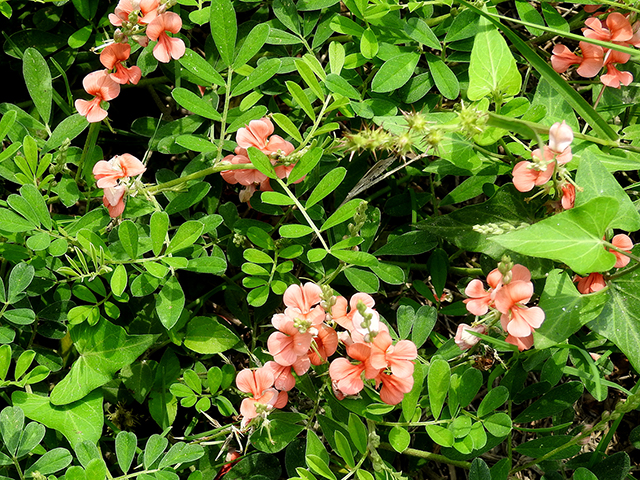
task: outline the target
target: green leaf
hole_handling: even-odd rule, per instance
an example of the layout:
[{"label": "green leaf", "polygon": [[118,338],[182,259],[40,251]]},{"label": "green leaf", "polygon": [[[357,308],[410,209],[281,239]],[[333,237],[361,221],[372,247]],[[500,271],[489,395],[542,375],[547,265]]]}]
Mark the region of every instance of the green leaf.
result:
[{"label": "green leaf", "polygon": [[126,475],[130,468],[136,452],[137,442],[137,437],[133,432],[120,431],[116,437],[115,441],[116,457],[120,468]]},{"label": "green leaf", "polygon": [[211,34],[222,61],[226,67],[232,64],[236,41],[238,25],[237,25],[236,14],[231,0],[217,0],[212,2],[210,12]]},{"label": "green leaf", "polygon": [[527,228],[521,229],[499,236],[490,237],[491,240],[506,248],[525,255],[547,258],[565,263],[578,274],[607,271],[615,265],[615,256],[604,248],[603,236],[616,216],[619,206],[618,201],[611,197],[599,197],[591,200],[583,205],[545,219]]},{"label": "green leaf", "polygon": [[528,407],[514,419],[514,423],[527,423],[549,417],[571,407],[580,397],[585,389],[580,382],[569,382],[555,387],[533,403]]},{"label": "green leaf", "polygon": [[192,351],[203,354],[215,354],[225,352],[239,342],[239,338],[230,330],[219,322],[216,317],[195,317],[188,323],[186,334],[184,340],[184,345]]},{"label": "green leaf", "polygon": [[506,413],[500,412],[501,413],[496,413],[482,420],[482,423],[488,432],[492,435],[496,437],[504,437],[509,434],[512,428],[512,421],[510,416]]},{"label": "green leaf", "polygon": [[25,472],[25,476],[31,476],[34,472],[38,472],[42,475],[48,475],[56,472],[68,466],[72,462],[73,457],[66,448],[55,448],[49,451],[48,451],[32,464]]},{"label": "green leaf", "polygon": [[360,50],[363,56],[368,59],[374,59],[378,53],[379,49],[379,44],[376,36],[372,29],[369,26],[363,33],[360,39]]},{"label": "green leaf", "polygon": [[279,70],[281,66],[281,60],[276,58],[265,60],[259,63],[257,67],[252,71],[250,75],[238,84],[232,91],[232,96],[239,96],[263,84],[272,78]]},{"label": "green leaf", "polygon": [[262,202],[268,204],[273,205],[286,206],[293,205],[296,203],[289,196],[278,192],[270,191],[266,191],[261,193],[261,198]]},{"label": "green leaf", "polygon": [[598,477],[593,473],[591,471],[584,467],[578,467],[574,472],[573,476],[573,480],[598,480]]},{"label": "green leaf", "polygon": [[458,397],[459,403],[462,408],[466,408],[473,400],[482,386],[483,382],[482,373],[475,368],[468,368],[463,374],[461,380],[461,388],[458,393]]},{"label": "green leaf", "polygon": [[339,167],[332,170],[320,180],[304,205],[307,209],[319,202],[335,190],[339,186],[346,176],[346,169],[342,167]]},{"label": "green leaf", "polygon": [[5,382],[9,368],[11,361],[12,350],[10,345],[0,345],[0,381]]},{"label": "green leaf", "polygon": [[177,103],[181,106],[197,115],[216,121],[220,121],[222,118],[213,105],[204,98],[200,97],[196,94],[182,87],[174,88],[171,94]]},{"label": "green leaf", "polygon": [[389,442],[394,449],[398,452],[401,453],[408,448],[411,440],[411,436],[408,431],[404,428],[399,426],[394,426],[389,433]]},{"label": "green leaf", "polygon": [[15,266],[11,271],[9,278],[7,296],[7,303],[12,304],[23,298],[22,292],[24,292],[31,283],[34,277],[35,271],[34,267],[23,262]]},{"label": "green leaf", "polygon": [[270,161],[269,157],[255,147],[249,147],[247,151],[252,164],[262,173],[273,180],[278,178],[276,174],[273,166]]},{"label": "green leaf", "polygon": [[327,479],[332,480],[336,480],[336,476],[331,470],[325,461],[324,461],[319,457],[311,454],[306,456],[306,460],[307,464],[311,470]]},{"label": "green leaf", "polygon": [[438,425],[426,425],[426,431],[433,441],[439,445],[446,447],[450,447],[454,445],[454,438],[453,433],[449,430],[445,428]]},{"label": "green leaf", "polygon": [[576,287],[567,273],[556,269],[548,273],[544,290],[540,299],[539,306],[543,309],[548,320],[543,323],[541,327],[534,332],[534,342],[537,349],[544,349],[563,342],[587,323],[598,318],[610,296],[606,291],[588,295],[583,295],[578,292]]},{"label": "green leaf", "polygon": [[126,288],[128,279],[125,265],[118,265],[115,269],[112,276],[110,281],[110,285],[112,292],[116,297],[120,297]]},{"label": "green leaf", "polygon": [[640,229],[640,215],[636,207],[625,190],[620,185],[613,175],[605,168],[592,151],[584,149],[581,153],[580,162],[576,176],[575,182],[582,189],[576,192],[575,206],[578,207],[585,204],[592,199],[601,196],[603,192],[608,196],[614,198],[619,203],[619,210],[608,228],[614,228],[632,232]]},{"label": "green leaf", "polygon": [[157,257],[161,252],[167,235],[169,223],[169,216],[164,212],[158,211],[153,213],[150,220],[150,234],[153,252]]},{"label": "green leaf", "polygon": [[303,236],[307,235],[313,232],[312,228],[306,225],[301,225],[292,224],[288,225],[282,225],[279,230],[280,236],[284,238],[299,238]]},{"label": "green leaf", "polygon": [[405,275],[404,271],[400,266],[383,263],[378,262],[377,265],[368,267],[383,281],[388,284],[393,285],[402,285],[405,281]]},{"label": "green leaf", "polygon": [[323,224],[320,230],[323,231],[327,230],[343,222],[353,218],[353,216],[363,200],[359,199],[352,199],[338,208]]},{"label": "green leaf", "polygon": [[205,452],[203,446],[196,444],[187,444],[182,442],[178,442],[172,446],[162,459],[159,464],[158,468],[162,469],[163,468],[180,463],[186,463],[195,461],[202,457]]},{"label": "green leaf", "polygon": [[337,41],[333,41],[329,46],[329,56],[330,72],[334,74],[340,74],[344,65],[345,57],[345,50],[343,45]]},{"label": "green leaf", "polygon": [[304,430],[304,426],[295,424],[289,421],[289,415],[296,415],[277,412],[279,415],[270,414],[270,422],[271,431],[269,436],[266,428],[262,429],[258,429],[251,435],[249,439],[253,446],[259,450],[268,453],[276,453],[282,450],[300,434]]},{"label": "green leaf", "polygon": [[378,261],[376,257],[368,253],[360,251],[348,250],[344,250],[332,249],[331,254],[338,259],[343,261],[348,264],[360,266],[364,266],[369,267],[378,265]]},{"label": "green leaf", "polygon": [[347,279],[353,286],[357,290],[366,293],[377,293],[379,286],[379,281],[377,276],[370,272],[356,268],[349,268],[344,270],[344,274]]},{"label": "green leaf", "polygon": [[[276,124],[289,135],[299,142],[302,142],[302,137],[298,129],[295,125],[286,115],[279,113],[273,113],[272,117]],[[309,155],[309,153],[318,150],[322,153],[322,150],[314,148],[305,154],[302,158],[296,165],[293,170],[298,167],[299,164],[303,163],[305,157]],[[291,180],[293,172],[289,176],[288,181],[293,182],[304,176],[304,174],[298,176]],[[309,172],[307,171],[305,174]]]},{"label": "green leaf", "polygon": [[66,142],[74,139],[80,135],[89,125],[89,123],[84,116],[77,114],[73,114],[60,122],[42,148],[42,152],[48,152],[59,148]]},{"label": "green leaf", "polygon": [[168,444],[167,438],[156,434],[154,434],[149,437],[145,446],[144,452],[143,463],[145,469],[149,469],[156,461],[165,450]]},{"label": "green leaf", "polygon": [[358,416],[350,412],[348,423],[348,429],[350,437],[353,443],[361,454],[365,454],[367,449],[368,439],[367,430],[365,426]]},{"label": "green leaf", "polygon": [[244,65],[251,60],[254,56],[258,54],[264,45],[269,35],[270,28],[268,24],[264,23],[258,23],[251,31],[240,48],[233,62],[233,68],[236,70]]},{"label": "green leaf", "polygon": [[192,246],[202,233],[204,229],[204,223],[197,221],[191,220],[184,223],[180,226],[167,247],[166,254],[173,253]]},{"label": "green leaf", "polygon": [[298,11],[311,11],[318,10],[332,6],[339,2],[341,0],[299,0],[297,4]]},{"label": "green leaf", "polygon": [[319,162],[323,154],[323,149],[319,148],[313,148],[306,152],[296,164],[287,179],[287,183],[291,184],[299,180],[305,176],[311,171],[312,171]]},{"label": "green leaf", "polygon": [[207,182],[199,182],[189,187],[188,192],[181,193],[174,197],[165,208],[165,212],[169,215],[183,211],[199,202],[206,196],[212,186]]},{"label": "green leaf", "polygon": [[154,342],[154,335],[128,335],[123,328],[102,319],[92,327],[85,322],[70,328],[71,339],[79,354],[79,358],[74,363],[69,373],[56,385],[51,393],[51,403],[55,405],[65,405],[83,398],[93,390],[110,381],[115,373],[123,367],[130,364]]},{"label": "green leaf", "polygon": [[436,420],[438,419],[442,410],[449,388],[450,384],[451,371],[448,362],[439,357],[435,357],[430,366],[427,379],[429,396],[429,402],[432,414]]},{"label": "green leaf", "polygon": [[225,86],[225,81],[222,77],[206,59],[202,57],[191,49],[186,49],[185,54],[179,59],[179,63],[190,72],[205,81],[223,87]]},{"label": "green leaf", "polygon": [[292,81],[286,81],[285,83],[288,90],[291,95],[300,108],[305,112],[308,117],[315,121],[316,115],[313,108],[311,103],[301,87],[296,83]]},{"label": "green leaf", "polygon": [[413,326],[411,339],[418,349],[425,343],[434,327],[437,320],[437,310],[432,306],[424,305],[420,307],[416,313],[416,321]]},{"label": "green leaf", "polygon": [[19,406],[23,409],[27,417],[61,433],[65,436],[71,445],[76,445],[83,441],[88,441],[95,444],[101,436],[104,422],[102,393],[98,389],[81,400],[64,406],[53,405],[48,397],[35,394],[31,394],[21,391],[17,391],[12,394],[13,405]]},{"label": "green leaf", "polygon": [[477,416],[482,417],[496,410],[504,404],[509,399],[509,392],[507,388],[501,385],[494,388],[487,393],[482,400],[478,408]]},{"label": "green leaf", "polygon": [[23,411],[18,405],[13,407],[5,407],[0,414],[0,434],[1,434],[5,445],[8,451],[12,455],[14,455],[20,443],[20,437],[23,429],[25,416]]},{"label": "green leaf", "polygon": [[342,77],[336,74],[330,73],[327,77],[325,81],[325,85],[330,92],[346,97],[350,99],[354,99],[361,100],[362,98],[360,92],[357,90]]},{"label": "green leaf", "polygon": [[391,58],[384,63],[374,77],[371,84],[371,88],[373,92],[380,93],[390,92],[398,89],[408,82],[414,72],[418,62],[420,59],[420,55],[413,53],[403,53]]},{"label": "green leaf", "polygon": [[324,101],[324,94],[313,71],[309,65],[306,61],[300,58],[296,58],[294,62],[299,74],[317,98]]},{"label": "green leaf", "polygon": [[431,250],[438,245],[438,241],[434,234],[426,230],[418,230],[403,234],[390,240],[375,252],[375,255],[417,255]]},{"label": "green leaf", "polygon": [[475,101],[487,96],[498,103],[504,97],[514,96],[519,93],[522,82],[521,76],[517,68],[515,60],[506,42],[500,33],[485,18],[480,21],[480,31],[475,37],[469,65],[469,87],[467,93],[469,99]]},{"label": "green leaf", "polygon": [[0,231],[15,233],[26,232],[37,228],[37,225],[27,220],[23,217],[18,215],[12,211],[4,208],[0,208]]},{"label": "green leaf", "polygon": [[31,309],[23,308],[16,308],[18,309],[9,310],[4,312],[4,317],[9,321],[14,324],[19,325],[30,325],[35,321],[36,317],[35,313]]},{"label": "green leaf", "polygon": [[[543,18],[534,6],[523,0],[516,0],[515,5],[520,19],[529,23],[536,24],[544,27],[545,25]],[[531,26],[524,26],[532,35],[537,36],[543,35],[544,31]]]},{"label": "green leaf", "polygon": [[33,422],[29,422],[21,433],[19,445],[16,454],[16,458],[19,458],[29,453],[37,447],[45,436],[46,430],[43,424]]},{"label": "green leaf", "polygon": [[469,480],[491,480],[492,478],[489,468],[485,462],[480,458],[475,458],[472,463],[469,472]]},{"label": "green leaf", "polygon": [[425,56],[431,73],[436,86],[442,95],[447,99],[454,100],[458,97],[460,90],[460,86],[457,77],[453,72],[444,62],[441,58],[427,52],[426,51]]},{"label": "green leaf", "polygon": [[29,184],[21,186],[20,190],[20,194],[30,205],[36,215],[38,220],[46,229],[50,230],[52,227],[52,223],[51,216],[45,201],[38,189],[34,185]]},{"label": "green leaf", "polygon": [[23,74],[27,88],[37,110],[42,120],[45,124],[49,123],[51,115],[53,93],[51,73],[45,60],[37,49],[30,47],[25,50],[23,57]]},{"label": "green leaf", "polygon": [[4,140],[4,139],[15,123],[17,115],[17,110],[10,110],[5,112],[0,120],[0,141]]},{"label": "green leaf", "polygon": [[[521,454],[537,458],[546,455],[552,451],[569,443],[573,437],[570,435],[553,435],[531,440],[515,447],[514,450]],[[572,457],[580,453],[581,445],[572,445],[550,456],[545,458],[549,460],[559,460]]]},{"label": "green leaf", "polygon": [[442,47],[437,37],[428,25],[422,18],[416,17],[410,17],[404,25],[404,32],[415,41],[428,47],[437,50],[442,50]]},{"label": "green leaf", "polygon": [[337,452],[340,456],[345,462],[349,468],[354,468],[355,464],[352,450],[349,442],[343,433],[337,430],[334,435],[335,437]]},{"label": "green leaf", "polygon": [[168,331],[178,322],[184,308],[185,302],[185,296],[182,288],[176,277],[172,276],[163,286],[158,295],[156,302],[156,311],[161,322]]},{"label": "green leaf", "polygon": [[126,220],[121,223],[118,229],[118,235],[123,248],[129,257],[133,260],[137,260],[138,250],[138,231],[134,223],[130,220]]},{"label": "green leaf", "polygon": [[24,350],[20,355],[16,361],[14,376],[16,381],[20,379],[31,365],[35,356],[35,351],[31,350]]},{"label": "green leaf", "polygon": [[606,302],[602,311],[588,326],[596,333],[603,336],[613,342],[627,357],[634,368],[640,368],[640,351],[638,347],[640,343],[640,301],[637,294],[640,284],[640,275],[636,270],[610,282],[606,294]]}]

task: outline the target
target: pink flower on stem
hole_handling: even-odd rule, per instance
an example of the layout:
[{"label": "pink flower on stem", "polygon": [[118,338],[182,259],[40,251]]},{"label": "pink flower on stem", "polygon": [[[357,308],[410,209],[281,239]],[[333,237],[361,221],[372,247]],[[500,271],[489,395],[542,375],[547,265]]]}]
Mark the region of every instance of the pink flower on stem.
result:
[{"label": "pink flower on stem", "polygon": [[[417,349],[414,343],[408,340],[402,340],[393,346],[392,340],[388,332],[380,332],[375,337],[371,343],[371,353],[367,363],[378,372],[389,368],[392,374],[400,378],[405,378],[413,375],[414,367],[413,360],[417,359]],[[367,373],[367,378],[374,378]]]},{"label": "pink flower on stem", "polygon": [[100,62],[109,70],[116,69],[115,73],[111,73],[110,77],[119,84],[126,84],[128,83],[137,84],[141,78],[141,71],[139,67],[133,66],[128,68],[121,64],[129,58],[131,49],[130,45],[119,43],[113,43],[104,48],[100,55]]},{"label": "pink flower on stem", "polygon": [[626,71],[619,71],[612,62],[606,65],[607,69],[607,73],[600,77],[601,82],[606,86],[613,88],[620,88],[621,85],[628,86],[633,80],[633,75]]},{"label": "pink flower on stem", "polygon": [[484,325],[478,325],[473,327],[463,323],[458,326],[457,331],[455,337],[455,342],[458,347],[463,351],[469,349],[475,345],[479,342],[480,338],[476,336],[469,333],[469,331],[476,332],[482,334],[487,334],[487,327]]},{"label": "pink flower on stem", "polygon": [[[355,314],[358,313],[357,306],[360,301],[369,309],[372,309],[375,305],[375,301],[370,295],[363,293],[358,293],[353,295],[348,303],[344,297],[337,297],[334,305],[331,309],[331,316],[339,325],[351,332],[355,330],[353,319]],[[349,305],[349,311],[347,314],[347,305]]]},{"label": "pink flower on stem", "polygon": [[628,41],[632,38],[634,33],[628,19],[623,15],[617,12],[607,15],[606,21],[607,28],[603,27],[602,23],[598,18],[592,17],[585,21],[586,28],[582,29],[584,37],[610,42],[624,43]]},{"label": "pink flower on stem", "polygon": [[529,302],[533,293],[533,285],[531,282],[519,281],[512,281],[508,285],[504,285],[496,294],[495,303],[497,310],[502,313],[501,322],[503,329],[513,336],[520,337],[530,336],[535,328],[539,328],[545,318],[545,312],[539,307],[534,307],[528,308],[523,305]]},{"label": "pink flower on stem", "polygon": [[145,172],[146,168],[142,162],[132,155],[126,153],[122,155],[117,155],[108,161],[102,160],[97,162],[93,169],[93,174],[97,181],[97,186],[100,188],[114,187],[117,183],[119,179],[133,177],[141,174]]},{"label": "pink flower on stem", "polygon": [[116,186],[104,188],[103,201],[104,206],[107,207],[109,214],[111,218],[116,218],[122,214],[125,208],[124,199],[124,195],[126,191],[126,186],[122,185],[116,185]]},{"label": "pink flower on stem", "polygon": [[574,207],[575,201],[576,193],[574,185],[568,183],[564,183],[561,188],[562,194],[561,203],[562,207],[566,210],[570,209]]},{"label": "pink flower on stem", "polygon": [[381,372],[376,379],[376,387],[382,382],[382,387],[380,391],[380,400],[390,405],[396,405],[402,401],[405,394],[410,392],[413,388],[414,380],[412,376],[404,377],[398,377],[397,375]]},{"label": "pink flower on stem", "polygon": [[[503,276],[497,267],[487,275],[487,282],[490,288],[485,292],[483,282],[475,278],[468,284],[465,290],[465,294],[470,298],[463,300],[468,311],[473,314],[479,316],[485,315],[489,309],[494,307],[494,302],[497,291],[503,286]],[[510,281],[523,281],[527,282],[531,280],[531,275],[529,270],[521,264],[514,264],[510,271]]]},{"label": "pink flower on stem", "polygon": [[277,135],[272,135],[274,131],[274,126],[269,118],[265,117],[261,119],[250,121],[248,126],[238,129],[236,136],[236,141],[240,147],[247,149],[252,146],[258,149],[267,155],[275,154],[280,150],[284,155],[288,155],[296,149],[290,142],[286,141]]},{"label": "pink flower on stem", "polygon": [[577,282],[577,290],[583,294],[587,294],[594,293],[601,290],[606,287],[606,283],[602,274],[600,273],[594,272],[585,277],[581,277],[576,275],[572,281]]},{"label": "pink flower on stem", "polygon": [[329,373],[334,390],[344,395],[354,395],[360,392],[364,386],[362,375],[365,369],[365,362],[369,357],[371,352],[371,348],[368,344],[360,343],[355,343],[347,347],[347,354],[359,363],[353,364],[346,358],[339,358],[332,361],[329,369]]},{"label": "pink flower on stem", "polygon": [[246,393],[250,393],[253,397],[243,399],[240,409],[241,415],[243,416],[242,427],[246,426],[250,420],[258,416],[262,411],[267,412],[274,408],[282,408],[287,403],[288,397],[287,392],[279,392],[273,387],[274,381],[274,375],[271,370],[264,368],[253,370],[246,369],[239,372],[236,378],[236,384],[239,390]]},{"label": "pink flower on stem", "polygon": [[95,97],[90,101],[79,99],[75,101],[75,107],[81,115],[86,117],[88,122],[93,123],[102,121],[107,115],[107,111],[101,107],[101,101],[107,102],[117,97],[120,92],[120,85],[114,81],[106,70],[89,73],[83,80],[83,86],[86,92]]},{"label": "pink flower on stem", "polygon": [[182,26],[182,20],[178,14],[171,12],[166,12],[156,17],[148,26],[146,32],[149,39],[153,41],[157,40],[158,42],[153,49],[153,55],[159,62],[168,63],[172,57],[176,60],[182,57],[185,52],[185,44],[181,39],[177,38],[169,37],[166,32],[177,34],[180,30]]},{"label": "pink flower on stem", "polygon": [[551,59],[552,66],[557,73],[564,73],[571,65],[575,64],[579,65],[577,72],[580,76],[587,78],[591,78],[597,75],[602,68],[604,61],[604,48],[587,42],[578,42],[583,55],[582,57],[574,54],[564,44],[558,44],[554,46]]},{"label": "pink flower on stem", "polygon": [[[572,157],[571,149],[570,145],[574,138],[573,132],[570,126],[563,120],[561,123],[557,122],[552,125],[549,130],[549,138],[548,147],[555,156],[557,163],[561,165],[568,163]],[[547,154],[545,151],[545,159]]]},{"label": "pink flower on stem", "polygon": [[[630,238],[624,234],[619,234],[612,237],[611,244],[621,250],[626,251],[631,251],[634,245]],[[626,266],[630,261],[629,257],[612,249],[608,250],[615,255],[616,259],[615,268],[621,268]]]},{"label": "pink flower on stem", "polygon": [[[514,166],[512,174],[513,176],[513,183],[516,189],[521,192],[526,192],[531,191],[534,187],[546,184],[551,178],[555,169],[555,163],[552,156],[551,159],[543,166],[538,166],[532,162],[526,161],[521,161]],[[541,150],[537,149],[532,154],[534,155]],[[546,154],[544,158],[548,158]]]},{"label": "pink flower on stem", "polygon": [[159,0],[120,0],[113,14],[109,14],[109,20],[112,25],[120,27],[124,22],[126,23],[130,21],[130,15],[134,12],[136,12],[136,23],[143,24],[147,24],[153,20],[157,15],[157,11],[159,6]]},{"label": "pink flower on stem", "polygon": [[525,337],[518,337],[510,334],[506,337],[505,342],[509,343],[518,347],[519,351],[527,350],[532,347],[534,342],[533,337],[533,333]]},{"label": "pink flower on stem", "polygon": [[313,339],[308,355],[310,362],[314,365],[320,365],[328,360],[328,358],[335,353],[339,342],[338,340],[338,336],[334,329],[324,324],[322,324],[318,329],[318,333]]},{"label": "pink flower on stem", "polygon": [[286,290],[283,296],[283,301],[286,306],[304,314],[311,312],[314,307],[320,303],[322,292],[322,288],[312,282],[308,282],[303,285],[291,284]]}]

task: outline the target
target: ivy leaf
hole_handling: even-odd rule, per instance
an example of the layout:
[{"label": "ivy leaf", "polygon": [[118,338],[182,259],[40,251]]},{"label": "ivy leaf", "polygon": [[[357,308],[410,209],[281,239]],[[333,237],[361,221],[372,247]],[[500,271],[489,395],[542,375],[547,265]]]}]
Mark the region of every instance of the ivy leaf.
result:
[{"label": "ivy leaf", "polygon": [[[640,343],[640,298],[637,294],[640,290],[640,272],[634,271],[610,282],[607,294],[607,299],[600,315],[587,326],[594,331],[612,341],[628,358],[635,369],[640,369],[640,351],[638,347]],[[633,252],[637,255],[638,249]]]},{"label": "ivy leaf", "polygon": [[113,375],[122,368],[134,362],[136,358],[149,348],[154,340],[154,335],[128,335],[123,328],[102,319],[96,325],[91,326],[86,322],[73,326],[70,330],[70,336],[80,356],[73,365],[68,375],[56,385],[51,393],[51,403],[55,405],[65,405],[81,399],[93,390],[103,385],[112,379]]},{"label": "ivy leaf", "polygon": [[71,445],[77,445],[84,440],[95,444],[101,436],[104,422],[103,409],[103,397],[101,391],[97,390],[80,400],[63,406],[52,405],[49,398],[41,395],[27,393],[23,391],[15,391],[12,395],[13,404],[22,408],[27,417],[61,433],[65,436]]},{"label": "ivy leaf", "polygon": [[540,299],[539,306],[543,309],[548,320],[543,323],[541,327],[534,332],[534,343],[538,349],[544,349],[563,342],[588,322],[599,316],[608,297],[606,291],[588,295],[583,295],[579,293],[567,273],[556,269],[550,272],[545,283],[545,287]]},{"label": "ivy leaf", "polygon": [[521,229],[499,236],[489,238],[504,247],[525,255],[540,257],[563,262],[576,272],[583,275],[593,272],[602,272],[611,269],[615,263],[615,256],[604,248],[605,243],[603,239],[606,230],[617,215],[619,204],[617,200],[611,197],[597,197],[583,205],[550,217],[527,228]]}]

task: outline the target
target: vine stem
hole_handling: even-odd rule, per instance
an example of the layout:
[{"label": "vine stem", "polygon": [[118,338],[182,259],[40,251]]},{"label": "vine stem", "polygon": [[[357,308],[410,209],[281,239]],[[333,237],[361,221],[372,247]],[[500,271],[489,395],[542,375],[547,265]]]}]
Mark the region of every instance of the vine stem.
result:
[{"label": "vine stem", "polygon": [[179,178],[147,188],[146,190],[149,194],[154,195],[163,191],[168,190],[192,180],[199,179],[214,173],[218,173],[222,171],[242,169],[256,169],[256,167],[251,164],[218,164]]},{"label": "vine stem", "polygon": [[328,252],[330,252],[330,249],[326,243],[320,231],[297,198],[284,182],[281,178],[276,178],[277,181],[285,191],[286,193],[298,208],[311,228],[319,239],[324,249]]}]

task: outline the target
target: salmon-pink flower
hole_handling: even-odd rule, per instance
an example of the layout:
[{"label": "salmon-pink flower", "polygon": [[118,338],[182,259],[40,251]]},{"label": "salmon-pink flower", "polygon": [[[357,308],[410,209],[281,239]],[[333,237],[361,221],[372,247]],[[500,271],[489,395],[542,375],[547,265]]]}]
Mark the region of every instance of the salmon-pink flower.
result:
[{"label": "salmon-pink flower", "polygon": [[574,277],[573,281],[577,283],[576,287],[579,292],[583,294],[587,294],[596,292],[601,290],[606,287],[606,283],[602,274],[600,273],[594,272],[585,277],[581,277],[577,275]]},{"label": "salmon-pink flower", "polygon": [[469,298],[463,300],[468,311],[473,314],[479,316],[486,314],[493,302],[491,289],[487,291],[484,290],[484,286],[481,280],[475,279],[469,283],[465,289],[465,293]]},{"label": "salmon-pink flower", "polygon": [[[159,0],[120,0],[113,14],[109,14],[108,18],[112,25],[120,27],[124,21],[126,23],[134,19],[140,24],[147,24],[153,20],[157,15],[157,11],[159,6]],[[130,17],[131,13],[135,13],[135,17]]]},{"label": "salmon-pink flower", "polygon": [[620,88],[621,85],[628,86],[633,80],[633,75],[626,71],[618,71],[614,64],[607,64],[607,73],[600,77],[601,82],[606,86],[613,88]]},{"label": "salmon-pink flower", "polygon": [[592,17],[585,21],[586,28],[582,28],[584,37],[610,42],[616,42],[621,43],[626,42],[632,38],[634,32],[627,18],[618,12],[609,14],[606,20],[607,29],[603,27],[602,23],[599,19]]},{"label": "salmon-pink flower", "polygon": [[370,355],[371,348],[368,344],[362,343],[355,343],[347,347],[347,352],[350,357],[359,362],[353,365],[347,358],[339,358],[332,361],[329,370],[329,374],[335,389],[345,395],[354,395],[360,392],[364,386],[362,378],[362,374],[365,369],[365,362]]},{"label": "salmon-pink flower", "polygon": [[571,65],[575,64],[579,65],[577,72],[580,76],[588,78],[595,77],[602,68],[604,61],[604,50],[602,47],[585,42],[578,42],[583,56],[581,57],[571,52],[564,44],[556,44],[552,52],[551,63],[554,70],[559,73],[564,73]]},{"label": "salmon-pink flower", "polygon": [[169,37],[166,32],[177,34],[180,30],[182,26],[182,20],[178,14],[171,12],[166,12],[158,16],[149,23],[146,32],[149,39],[153,41],[157,40],[158,42],[153,49],[153,55],[159,62],[168,63],[171,58],[177,60],[183,56],[185,52],[185,45],[182,39]]},{"label": "salmon-pink flower", "polygon": [[[618,234],[613,237],[611,244],[621,250],[626,251],[631,251],[634,245],[630,238],[624,234]],[[630,257],[627,256],[612,249],[608,250],[615,255],[616,259],[615,268],[621,268],[626,266],[630,261]]]},{"label": "salmon-pink flower", "polygon": [[89,101],[78,98],[75,102],[75,107],[81,115],[86,117],[88,122],[93,123],[102,121],[107,115],[107,111],[101,107],[101,101],[109,101],[117,97],[120,92],[120,85],[112,79],[106,70],[89,73],[83,80],[83,86],[86,92],[95,97]]},{"label": "salmon-pink flower", "polygon": [[377,387],[382,382],[382,387],[380,393],[380,400],[390,405],[396,405],[402,401],[404,397],[404,394],[408,393],[413,389],[414,380],[412,376],[404,377],[399,377],[393,374],[389,374],[382,372],[375,378]]},{"label": "salmon-pink flower", "polygon": [[104,206],[108,209],[111,218],[116,218],[122,214],[125,208],[124,199],[124,195],[126,191],[126,186],[122,185],[116,185],[116,186],[104,188],[103,201]]},{"label": "salmon-pink flower", "polygon": [[531,334],[535,328],[539,328],[545,318],[544,311],[539,307],[534,307],[528,308],[523,305],[529,302],[533,293],[533,285],[531,282],[519,281],[512,281],[508,285],[504,285],[496,294],[495,303],[497,310],[502,313],[501,322],[503,329],[513,336],[521,337],[525,337]]},{"label": "salmon-pink flower", "polygon": [[371,353],[367,363],[377,372],[371,376],[371,368],[366,374],[366,378],[374,378],[382,370],[389,368],[392,374],[400,378],[404,378],[413,375],[414,367],[413,360],[417,359],[417,349],[414,343],[408,340],[402,340],[393,346],[392,340],[388,332],[380,332],[371,343]]},{"label": "salmon-pink flower", "polygon": [[525,161],[521,161],[514,166],[512,174],[513,176],[513,183],[516,189],[521,192],[527,192],[531,190],[536,186],[543,185],[549,181],[555,169],[555,163],[552,159],[545,166],[538,170],[533,162]]},{"label": "salmon-pink flower", "polygon": [[119,179],[123,178],[127,178],[139,175],[145,172],[146,168],[142,162],[132,155],[126,153],[124,154],[115,156],[109,161],[102,160],[97,162],[93,169],[93,174],[97,181],[97,186],[100,188],[114,187]]},{"label": "salmon-pink flower", "polygon": [[297,310],[302,313],[309,313],[313,307],[320,303],[322,292],[322,288],[312,282],[308,282],[303,285],[291,284],[286,290],[283,296],[283,301],[286,306]]},{"label": "salmon-pink flower", "polygon": [[305,374],[309,367],[309,362],[306,362],[306,369],[301,360],[292,366],[283,366],[274,361],[270,361],[265,364],[263,368],[272,372],[274,377],[274,385],[277,390],[284,391],[290,391],[295,386],[296,381],[291,372],[292,368],[295,370],[298,375]]},{"label": "salmon-pink flower", "polygon": [[272,324],[280,331],[272,333],[268,339],[267,344],[269,352],[277,363],[284,366],[289,366],[294,364],[300,356],[306,355],[310,347],[313,336],[312,332],[308,330],[301,332],[294,324],[294,319],[291,318],[284,314],[275,314],[272,320]]},{"label": "salmon-pink flower", "polygon": [[556,155],[556,159],[559,164],[564,164],[571,160],[571,149],[570,145],[574,138],[572,128],[563,120],[561,123],[557,122],[552,125],[549,130],[549,139],[548,146],[551,151]]},{"label": "salmon-pink flower", "polygon": [[318,329],[317,335],[313,337],[312,343],[308,355],[310,362],[314,365],[320,365],[325,362],[336,351],[338,344],[338,336],[334,329],[324,324],[322,324]]},{"label": "salmon-pink flower", "polygon": [[239,146],[246,149],[253,146],[262,152],[268,155],[281,151],[284,155],[288,155],[296,149],[290,142],[286,141],[277,135],[272,135],[274,131],[274,126],[269,118],[265,117],[261,119],[250,121],[248,126],[238,129],[236,136],[236,141]]},{"label": "salmon-pink flower", "polygon": [[[362,302],[366,308],[373,308],[375,305],[375,301],[370,295],[363,293],[358,293],[352,296],[348,304],[345,298],[340,296],[336,298],[335,303],[331,309],[331,315],[334,321],[344,328],[350,331],[350,332],[354,330],[353,318],[357,311],[358,302]],[[347,305],[351,308],[347,314]]]},{"label": "salmon-pink flower", "polygon": [[561,203],[562,207],[566,210],[573,208],[575,203],[576,193],[574,185],[569,183],[565,183],[561,188],[562,194]]},{"label": "salmon-pink flower", "polygon": [[532,347],[534,342],[533,337],[533,333],[525,337],[518,337],[510,334],[506,337],[505,342],[509,343],[518,347],[519,351],[527,350]]},{"label": "salmon-pink flower", "polygon": [[455,342],[458,347],[463,351],[469,349],[479,342],[480,338],[467,332],[471,331],[476,332],[482,334],[487,334],[487,327],[484,325],[478,325],[474,327],[468,325],[463,323],[458,326],[457,331],[455,337]]},{"label": "salmon-pink flower", "polygon": [[100,61],[109,71],[115,68],[116,72],[110,74],[111,78],[116,82],[120,84],[126,84],[128,83],[137,84],[141,78],[141,68],[134,66],[128,68],[121,64],[129,58],[131,49],[130,45],[121,43],[113,43],[104,48],[100,54]]},{"label": "salmon-pink flower", "polygon": [[[239,372],[236,378],[236,384],[239,390],[243,392],[252,394],[253,398],[246,398],[242,400],[240,411],[243,418],[241,427],[245,427],[251,419],[257,417],[262,409],[266,412],[274,408],[282,408],[287,403],[288,395],[284,392],[279,392],[273,387],[274,381],[274,375],[272,371],[263,367],[255,370],[250,370],[246,369]],[[258,407],[259,403],[263,407]]]}]

